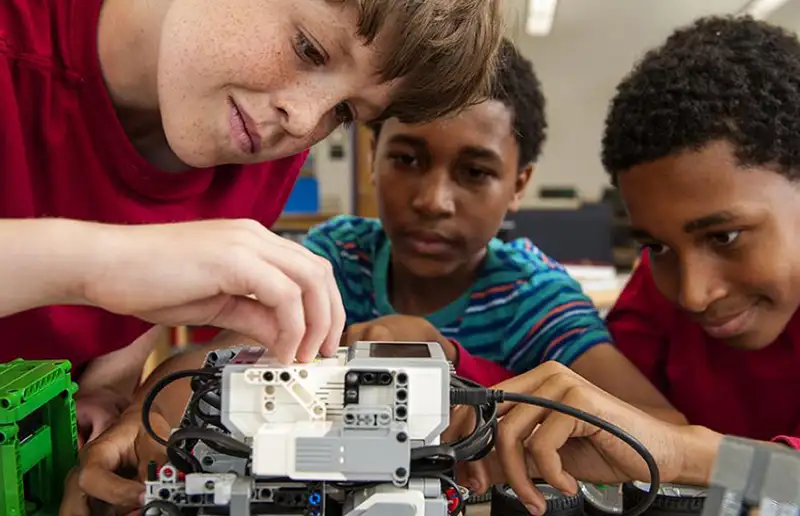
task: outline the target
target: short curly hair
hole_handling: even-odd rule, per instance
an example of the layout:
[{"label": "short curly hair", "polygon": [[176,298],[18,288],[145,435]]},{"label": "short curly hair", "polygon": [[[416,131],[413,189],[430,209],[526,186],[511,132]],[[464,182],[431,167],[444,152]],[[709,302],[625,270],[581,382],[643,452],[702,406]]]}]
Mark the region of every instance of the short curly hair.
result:
[{"label": "short curly hair", "polygon": [[742,166],[766,166],[792,179],[800,178],[800,43],[794,35],[782,29],[748,17],[713,17],[700,18],[694,23],[673,33],[662,46],[647,53],[631,73],[619,84],[606,119],[602,147],[602,163],[616,185],[617,175],[637,165],[686,151],[696,151],[715,141],[727,141],[733,146],[736,158]]},{"label": "short curly hair", "polygon": [[[535,73],[532,63],[523,57],[509,40],[504,39],[500,48],[498,66],[491,90],[490,98],[506,105],[513,113],[513,129],[519,148],[519,164],[520,169],[539,160],[546,137],[547,124],[545,110],[545,99],[540,81]],[[381,122],[370,124],[377,140],[380,135]]]}]

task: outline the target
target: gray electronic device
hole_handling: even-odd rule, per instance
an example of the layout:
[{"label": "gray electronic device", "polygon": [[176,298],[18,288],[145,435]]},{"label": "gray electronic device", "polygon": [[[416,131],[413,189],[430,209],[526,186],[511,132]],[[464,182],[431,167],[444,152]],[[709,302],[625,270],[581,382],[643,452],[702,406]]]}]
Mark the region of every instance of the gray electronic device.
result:
[{"label": "gray electronic device", "polygon": [[438,343],[416,342],[359,342],[348,348],[341,348],[335,357],[318,359],[308,364],[281,365],[267,355],[262,347],[244,347],[218,350],[207,355],[206,368],[219,371],[216,391],[196,384],[194,399],[188,403],[181,428],[213,430],[246,446],[252,453],[236,456],[222,452],[213,440],[190,442],[188,463],[202,465],[202,472],[181,473],[174,463],[152,468],[146,486],[146,502],[151,504],[148,514],[172,514],[165,507],[200,516],[218,514],[220,509],[231,516],[254,516],[259,514],[369,516],[448,516],[452,502],[439,475],[412,475],[411,462],[416,450],[437,448],[440,434],[449,424],[451,366]]}]

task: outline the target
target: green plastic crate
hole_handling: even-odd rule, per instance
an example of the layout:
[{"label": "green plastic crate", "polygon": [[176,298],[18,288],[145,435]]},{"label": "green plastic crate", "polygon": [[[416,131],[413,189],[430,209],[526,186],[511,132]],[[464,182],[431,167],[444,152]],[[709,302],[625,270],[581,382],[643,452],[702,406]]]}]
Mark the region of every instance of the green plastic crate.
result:
[{"label": "green plastic crate", "polygon": [[64,479],[77,460],[77,428],[73,395],[78,390],[70,375],[71,364],[67,361],[27,361],[19,359],[0,365],[0,514],[7,516],[56,516],[63,493]]}]

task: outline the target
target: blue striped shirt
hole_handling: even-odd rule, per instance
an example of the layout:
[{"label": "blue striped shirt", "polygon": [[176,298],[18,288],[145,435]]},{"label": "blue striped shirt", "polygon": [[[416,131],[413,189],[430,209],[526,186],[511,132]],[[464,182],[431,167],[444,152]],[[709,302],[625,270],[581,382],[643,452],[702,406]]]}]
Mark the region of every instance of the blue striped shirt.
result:
[{"label": "blue striped shirt", "polygon": [[[446,337],[455,339],[471,354],[491,360],[516,373],[522,373],[545,361],[554,360],[569,365],[580,355],[596,344],[613,342],[594,305],[564,267],[547,256],[525,238],[505,243],[496,238],[489,242],[486,257],[479,275],[472,288],[451,304],[425,317]],[[396,313],[391,304],[387,288],[391,243],[378,220],[343,215],[335,217],[309,231],[303,243],[307,248],[331,262],[347,314],[347,326]]]}]

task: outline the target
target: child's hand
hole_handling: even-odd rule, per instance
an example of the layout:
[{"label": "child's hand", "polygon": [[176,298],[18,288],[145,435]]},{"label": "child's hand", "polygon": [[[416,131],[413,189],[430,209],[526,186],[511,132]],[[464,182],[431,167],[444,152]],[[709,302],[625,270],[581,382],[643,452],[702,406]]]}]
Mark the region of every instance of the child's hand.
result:
[{"label": "child's hand", "polygon": [[[558,490],[574,494],[578,488],[576,480],[613,484],[634,480],[649,481],[649,472],[644,462],[628,444],[590,424],[556,411],[516,402],[506,402],[499,405],[495,445],[493,453],[483,460],[462,465],[459,479],[477,492],[484,492],[491,485],[508,482],[521,500],[536,514],[544,514],[545,500],[531,482],[530,478],[541,478]],[[720,436],[709,430],[696,427],[672,425],[654,418],[598,388],[565,366],[554,362],[546,362],[536,368],[493,387],[508,393],[519,393],[557,401],[616,425],[640,441],[652,454],[659,468],[662,481],[702,485],[707,482]],[[453,442],[472,433],[475,422],[474,411],[460,406],[452,415],[450,425],[442,436],[442,442]]]},{"label": "child's hand", "polygon": [[401,315],[389,315],[364,323],[351,325],[342,336],[341,346],[349,346],[358,341],[414,341],[437,342],[441,345],[448,360],[455,360],[457,351],[454,344],[446,338],[429,322],[425,319],[420,317]]},{"label": "child's hand", "polygon": [[75,397],[79,444],[79,448],[83,448],[87,443],[91,442],[117,421],[120,415],[131,404],[131,397],[126,397],[110,389],[99,389],[88,392],[78,391]]},{"label": "child's hand", "polygon": [[323,356],[335,353],[345,318],[341,299],[329,263],[298,244],[277,236],[253,220],[212,220],[207,221],[157,225],[120,226],[92,225],[93,230],[89,236],[94,254],[86,268],[82,291],[85,302],[117,313],[133,315],[152,322],[169,326],[192,325],[210,325],[239,332],[269,347],[277,357],[287,362],[297,358],[305,361],[313,359],[321,349]]},{"label": "child's hand", "polygon": [[[98,506],[113,506],[118,514],[123,510],[139,515],[144,493],[143,481],[146,477],[147,465],[152,459],[161,465],[166,462],[165,450],[148,436],[141,426],[141,409],[126,411],[109,429],[82,449],[79,455],[79,464],[71,471],[66,480],[59,516],[87,516],[98,513]],[[170,428],[165,419],[154,408],[150,420],[153,428],[160,436],[168,436]]]}]

